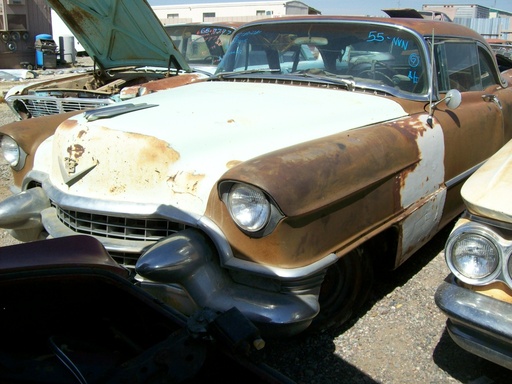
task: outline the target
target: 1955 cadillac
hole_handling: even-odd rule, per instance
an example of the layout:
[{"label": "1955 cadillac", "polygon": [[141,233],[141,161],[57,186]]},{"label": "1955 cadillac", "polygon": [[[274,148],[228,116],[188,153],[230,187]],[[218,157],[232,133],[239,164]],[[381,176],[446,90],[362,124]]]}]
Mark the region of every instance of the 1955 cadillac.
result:
[{"label": "1955 cadillac", "polygon": [[[255,21],[238,28],[213,78],[86,112],[18,122],[2,127],[1,146],[14,174],[13,196],[0,203],[0,226],[9,229],[14,237],[24,241],[86,233],[99,239],[118,263],[133,269],[140,287],[187,315],[204,306],[221,311],[235,307],[256,324],[265,335],[290,336],[308,329],[320,329],[346,321],[366,299],[374,276],[399,267],[444,226],[464,211],[460,186],[486,160],[512,138],[512,92],[509,71],[499,72],[494,54],[484,39],[477,33],[458,24],[421,19],[306,16]],[[88,18],[101,13],[97,1],[60,1],[65,7]],[[129,1],[111,0],[109,8],[129,9]]]}]

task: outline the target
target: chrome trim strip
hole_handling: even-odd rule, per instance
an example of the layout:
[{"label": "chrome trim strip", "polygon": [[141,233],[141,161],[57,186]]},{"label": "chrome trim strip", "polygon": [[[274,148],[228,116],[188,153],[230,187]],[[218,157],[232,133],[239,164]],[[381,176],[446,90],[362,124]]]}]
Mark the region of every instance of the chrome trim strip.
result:
[{"label": "chrome trim strip", "polygon": [[445,184],[448,189],[464,181],[468,178],[479,168],[488,160],[485,160],[462,173],[451,179],[445,182]]}]

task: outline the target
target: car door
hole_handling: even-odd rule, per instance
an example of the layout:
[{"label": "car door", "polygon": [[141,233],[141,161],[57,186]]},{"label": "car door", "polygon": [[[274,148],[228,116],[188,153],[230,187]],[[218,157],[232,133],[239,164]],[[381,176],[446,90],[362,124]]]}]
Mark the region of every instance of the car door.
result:
[{"label": "car door", "polygon": [[435,53],[438,87],[441,98],[451,89],[456,89],[461,92],[462,100],[460,106],[455,109],[450,109],[443,103],[439,103],[434,112],[434,119],[441,124],[444,136],[445,150],[445,181],[448,191],[444,214],[445,218],[452,217],[451,213],[459,209],[460,201],[460,188],[463,183],[475,169],[505,144],[505,138],[510,135],[505,134],[504,115],[503,106],[500,100],[505,99],[507,111],[509,110],[510,89],[504,90],[500,82],[500,78],[491,55],[483,46],[479,46],[476,42],[458,39],[443,41],[435,46]]}]

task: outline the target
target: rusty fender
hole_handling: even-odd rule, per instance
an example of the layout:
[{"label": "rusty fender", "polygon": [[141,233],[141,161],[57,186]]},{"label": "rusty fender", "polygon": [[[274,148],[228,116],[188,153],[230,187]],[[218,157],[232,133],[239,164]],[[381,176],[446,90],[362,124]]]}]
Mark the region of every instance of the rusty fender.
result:
[{"label": "rusty fender", "polygon": [[11,169],[13,174],[14,182],[15,186],[20,187],[23,179],[27,172],[31,170],[33,166],[34,156],[37,149],[42,142],[52,135],[60,124],[69,118],[82,112],[83,111],[73,111],[66,113],[39,117],[32,119],[27,119],[10,123],[0,127],[0,133],[7,135],[14,139],[27,155],[24,167],[18,171]]},{"label": "rusty fender", "polygon": [[210,209],[208,213],[215,222],[222,223],[223,231],[230,242],[237,258],[285,268],[293,268],[308,265],[332,253],[343,255],[352,246],[378,229],[391,225],[398,220],[405,208],[401,205],[402,180],[415,168],[420,156],[416,138],[421,131],[402,126],[403,121],[399,120],[391,123],[353,130],[277,151],[237,165],[223,175],[222,180],[234,180],[258,186],[267,192],[274,200],[285,216],[275,230],[267,236],[256,239],[244,235],[231,221],[226,208],[210,199]]},{"label": "rusty fender", "polygon": [[393,177],[418,162],[419,152],[414,136],[399,129],[392,123],[384,125],[374,126],[344,132],[270,153],[245,162],[223,174],[222,180],[236,180],[256,185],[266,191],[277,203],[285,215],[289,217],[300,216],[320,209],[346,198],[367,187]]}]

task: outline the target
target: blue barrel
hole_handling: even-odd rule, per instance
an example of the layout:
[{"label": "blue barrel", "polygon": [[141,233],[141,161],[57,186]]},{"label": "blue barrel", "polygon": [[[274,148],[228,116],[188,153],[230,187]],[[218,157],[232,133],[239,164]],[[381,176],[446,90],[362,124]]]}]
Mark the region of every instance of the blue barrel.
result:
[{"label": "blue barrel", "polygon": [[45,61],[44,57],[48,52],[47,50],[49,43],[55,45],[52,35],[46,34],[40,34],[35,36],[36,61],[36,67],[45,67]]}]

